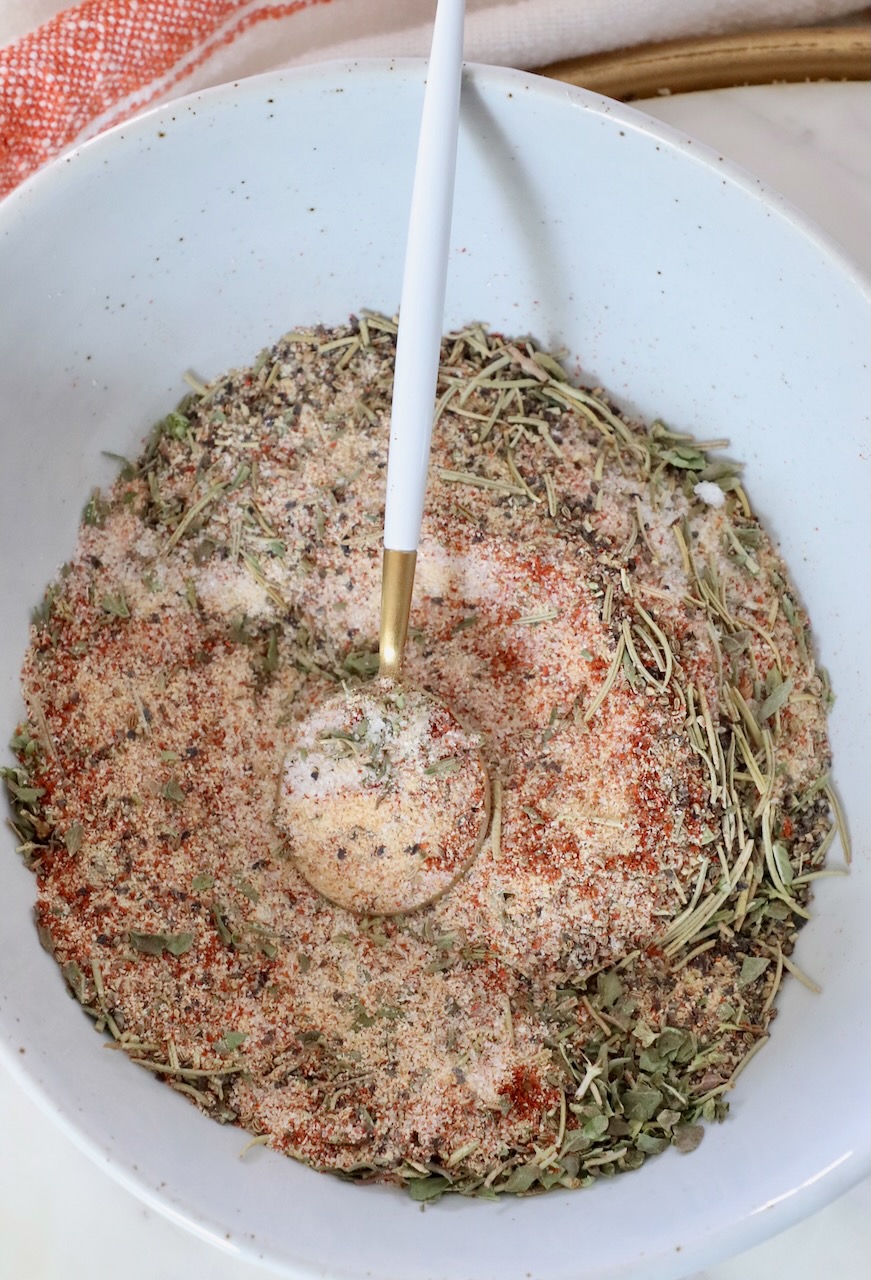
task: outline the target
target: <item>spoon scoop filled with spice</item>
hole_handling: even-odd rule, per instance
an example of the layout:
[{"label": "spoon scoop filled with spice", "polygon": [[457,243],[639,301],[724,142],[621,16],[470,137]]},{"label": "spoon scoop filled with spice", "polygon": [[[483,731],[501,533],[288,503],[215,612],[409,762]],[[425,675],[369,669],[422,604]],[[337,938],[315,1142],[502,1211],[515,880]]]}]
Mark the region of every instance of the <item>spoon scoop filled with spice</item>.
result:
[{"label": "spoon scoop filled with spice", "polygon": [[402,914],[428,904],[446,892],[469,867],[482,846],[488,828],[490,787],[477,735],[463,727],[445,704],[428,691],[405,688],[398,682],[408,626],[427,478],[443,318],[454,182],[462,62],[464,0],[439,0],[429,61],[406,250],[392,404],[385,512],[378,678],[365,686],[346,690],[316,707],[297,727],[295,739],[284,760],[275,815],[296,865],[308,882],[336,904],[364,914]]}]

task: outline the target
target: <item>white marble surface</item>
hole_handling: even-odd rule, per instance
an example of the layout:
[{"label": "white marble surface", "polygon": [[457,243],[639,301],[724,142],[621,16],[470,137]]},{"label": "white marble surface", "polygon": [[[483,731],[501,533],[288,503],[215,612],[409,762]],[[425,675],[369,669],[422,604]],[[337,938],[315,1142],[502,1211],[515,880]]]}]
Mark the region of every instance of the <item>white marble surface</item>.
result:
[{"label": "white marble surface", "polygon": [[[268,1274],[261,1266],[220,1252],[139,1204],[61,1136],[0,1064],[0,1275],[27,1280],[186,1280],[207,1276],[211,1280],[255,1280]],[[750,88],[656,99],[638,106],[732,158],[779,189],[826,230],[871,275],[871,91],[867,85],[835,84]],[[871,1184],[865,1183],[810,1219],[749,1252],[686,1279],[701,1280],[817,1280],[827,1274],[842,1280],[866,1280],[871,1247]]]},{"label": "white marble surface", "polygon": [[714,148],[756,174],[786,196],[830,234],[871,277],[871,87],[867,84],[806,84],[757,87],[664,97],[635,105]]}]

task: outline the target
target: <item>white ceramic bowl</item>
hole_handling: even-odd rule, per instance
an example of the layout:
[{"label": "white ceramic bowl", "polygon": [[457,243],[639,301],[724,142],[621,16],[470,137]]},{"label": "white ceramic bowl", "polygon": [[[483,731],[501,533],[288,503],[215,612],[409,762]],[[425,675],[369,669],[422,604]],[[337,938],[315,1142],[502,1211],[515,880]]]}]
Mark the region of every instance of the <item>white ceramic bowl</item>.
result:
[{"label": "white ceramic bowl", "polygon": [[[788,982],[770,1045],[741,1077],[728,1123],[712,1129],[691,1158],[669,1152],[637,1172],[577,1193],[493,1204],[450,1199],[424,1212],[393,1189],[350,1186],[263,1151],[248,1163],[237,1158],[245,1136],[217,1125],[101,1043],[64,989],[53,961],[39,949],[31,918],[33,879],[7,847],[0,863],[3,915],[0,955],[0,1032],[15,1069],[72,1137],[137,1194],[202,1235],[266,1258],[294,1276],[499,1280],[674,1276],[757,1242],[835,1196],[868,1170],[869,948],[869,671],[871,524],[866,374],[870,300],[848,265],[780,199],[712,154],[625,107],[521,73],[471,67],[465,81],[447,324],[479,320],[571,352],[584,372],[646,415],[662,414],[676,428],[732,438],[756,507],[780,540],[815,624],[818,647],[839,695],[832,721],[837,780],[856,839],[852,877],[820,882],[816,920],[802,933],[797,959],[825,988],[820,997]],[[358,308],[396,309],[424,68],[411,62],[327,65],[212,91],[159,110],[92,143],[35,178],[0,207],[0,272],[3,428],[1,725],[12,727],[20,708],[16,681],[30,607],[73,545],[79,513],[91,486],[113,474],[99,450],[127,452],[183,392],[186,368],[206,378],[241,362],[296,323],[341,321]]]}]

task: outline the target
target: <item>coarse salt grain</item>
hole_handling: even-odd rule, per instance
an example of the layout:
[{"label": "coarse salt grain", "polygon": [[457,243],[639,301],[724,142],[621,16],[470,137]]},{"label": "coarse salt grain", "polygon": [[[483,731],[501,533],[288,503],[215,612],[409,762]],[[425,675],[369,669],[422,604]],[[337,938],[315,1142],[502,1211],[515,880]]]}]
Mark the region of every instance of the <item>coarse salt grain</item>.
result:
[{"label": "coarse salt grain", "polygon": [[718,509],[723,506],[726,499],[726,495],[719,485],[710,481],[701,481],[693,486],[693,491],[699,499],[708,505]]}]

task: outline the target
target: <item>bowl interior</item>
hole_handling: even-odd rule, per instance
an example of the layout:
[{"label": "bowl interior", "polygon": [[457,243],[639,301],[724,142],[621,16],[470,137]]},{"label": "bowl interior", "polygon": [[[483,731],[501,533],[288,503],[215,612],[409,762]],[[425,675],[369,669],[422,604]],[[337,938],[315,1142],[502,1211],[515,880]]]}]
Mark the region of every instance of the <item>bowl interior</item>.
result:
[{"label": "bowl interior", "polygon": [[[521,73],[470,67],[465,75],[446,327],[477,320],[568,353],[571,367],[647,417],[661,415],[675,428],[733,440],[754,506],[778,538],[812,618],[819,654],[839,695],[831,723],[838,784],[854,832],[855,862],[850,879],[820,881],[816,919],[802,932],[797,959],[825,988],[819,997],[789,982],[770,1044],[741,1078],[729,1122],[711,1131],[691,1159],[669,1152],[630,1177],[604,1181],[588,1192],[490,1204],[450,1200],[425,1211],[387,1188],[354,1188],[261,1150],[240,1162],[245,1135],[213,1124],[117,1054],[104,1053],[37,940],[31,919],[34,882],[8,848],[0,866],[5,913],[0,970],[0,1036],[45,1106],[131,1189],[202,1234],[302,1275],[500,1279],[676,1275],[749,1245],[825,1201],[867,1170],[869,1007],[868,765],[871,688],[864,652],[871,626],[867,573],[871,549],[867,402],[868,298],[848,267],[777,198],[709,153],[628,108]],[[115,474],[99,451],[128,452],[185,391],[185,369],[205,379],[241,363],[297,323],[339,323],[361,308],[396,311],[424,73],[423,63],[328,64],[215,90],[159,110],[90,144],[27,184],[0,208],[0,347],[4,352],[4,469],[0,721],[11,728],[20,712],[17,678],[30,608],[73,545],[79,514],[91,488]]]}]

